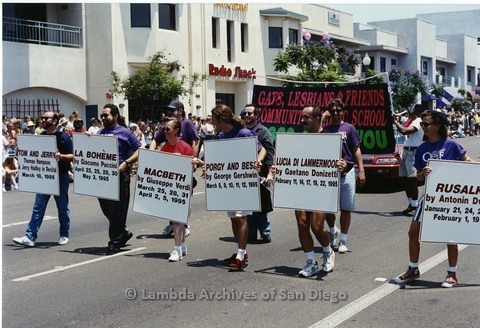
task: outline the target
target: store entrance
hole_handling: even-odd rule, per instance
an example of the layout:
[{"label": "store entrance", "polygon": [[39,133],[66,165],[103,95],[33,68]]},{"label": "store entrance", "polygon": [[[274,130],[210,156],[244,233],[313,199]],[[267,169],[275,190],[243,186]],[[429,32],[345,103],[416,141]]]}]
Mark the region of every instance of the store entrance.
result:
[{"label": "store entrance", "polygon": [[235,94],[223,93],[216,93],[216,97],[215,95],[216,100],[216,104],[222,104],[226,105],[231,108],[234,113],[235,113]]}]

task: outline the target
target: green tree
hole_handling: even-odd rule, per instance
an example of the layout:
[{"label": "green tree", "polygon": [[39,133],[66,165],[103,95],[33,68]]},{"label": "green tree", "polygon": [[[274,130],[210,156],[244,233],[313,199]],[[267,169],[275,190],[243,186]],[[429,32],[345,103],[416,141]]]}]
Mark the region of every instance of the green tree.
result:
[{"label": "green tree", "polygon": [[438,98],[440,98],[444,96],[445,92],[444,85],[442,84],[438,84],[440,85],[433,84],[432,87],[433,88],[431,92],[431,94],[435,95]]},{"label": "green tree", "polygon": [[182,75],[178,78],[174,77],[174,74],[180,71],[183,67],[178,61],[168,61],[165,52],[161,51],[156,53],[149,58],[150,61],[146,67],[135,72],[122,80],[117,72],[112,72],[113,85],[112,92],[118,95],[123,95],[124,99],[133,101],[138,108],[147,109],[150,118],[154,118],[163,107],[173,99],[183,96],[192,96],[195,87],[199,86],[207,77],[196,72],[189,77]]},{"label": "green tree", "polygon": [[309,82],[318,82],[322,81],[329,82],[341,82],[346,81],[345,72],[352,72],[359,63],[358,59],[354,55],[349,53],[342,47],[335,47],[332,42],[322,42],[321,44],[297,45],[293,45],[289,46],[274,59],[274,71],[286,74],[281,78],[294,82],[283,82],[284,86],[318,86],[318,84],[296,83],[296,81]]},{"label": "green tree", "polygon": [[427,87],[426,83],[421,76],[418,71],[414,73],[399,68],[395,68],[389,74],[389,78],[391,87],[393,107],[395,112],[400,112],[406,109],[410,111],[413,106],[417,103],[419,94],[427,94]]}]

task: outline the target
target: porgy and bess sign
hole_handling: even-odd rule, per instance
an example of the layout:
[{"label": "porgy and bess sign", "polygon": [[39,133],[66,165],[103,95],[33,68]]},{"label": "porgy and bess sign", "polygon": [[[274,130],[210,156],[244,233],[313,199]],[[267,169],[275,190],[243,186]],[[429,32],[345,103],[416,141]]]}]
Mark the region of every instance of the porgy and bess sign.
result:
[{"label": "porgy and bess sign", "polygon": [[[253,98],[252,102],[260,107],[261,111],[259,121],[268,128],[274,140],[277,132],[303,132],[303,127],[301,123],[302,110],[306,105],[314,104],[326,111],[329,102],[336,98],[342,99],[345,105],[343,116],[343,120],[355,126],[361,142],[361,153],[376,154],[394,153],[395,149],[395,140],[393,126],[388,118],[392,115],[390,99],[387,84],[376,84],[374,85],[361,85],[338,87],[320,87],[316,88],[306,87],[272,87],[255,85]],[[330,124],[329,119],[324,124]]]}]

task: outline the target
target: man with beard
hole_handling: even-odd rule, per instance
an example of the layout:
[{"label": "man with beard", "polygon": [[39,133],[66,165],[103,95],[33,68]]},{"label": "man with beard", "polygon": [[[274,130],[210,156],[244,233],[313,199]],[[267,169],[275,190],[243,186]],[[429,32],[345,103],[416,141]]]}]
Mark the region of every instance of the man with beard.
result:
[{"label": "man with beard", "polygon": [[[339,254],[348,252],[347,243],[347,236],[351,220],[351,211],[355,209],[355,197],[356,183],[354,165],[356,161],[358,168],[358,175],[359,185],[363,186],[366,181],[361,151],[359,147],[360,141],[356,130],[354,126],[342,120],[344,105],[341,99],[334,99],[327,106],[327,115],[331,116],[331,124],[324,128],[324,132],[333,133],[340,133],[342,137],[342,155],[347,164],[346,170],[342,173],[340,185],[340,209],[341,207],[340,222],[341,230],[338,247]],[[335,226],[335,214],[328,213],[326,219],[330,229],[330,233],[331,246],[333,247],[336,237],[337,229]]]},{"label": "man with beard", "polygon": [[[69,202],[68,191],[70,181],[68,171],[69,173],[70,165],[73,159],[73,144],[71,139],[66,133],[56,131],[57,124],[59,120],[58,114],[53,112],[46,112],[42,118],[44,130],[41,135],[56,135],[57,149],[55,157],[59,164],[59,176],[60,194],[54,197],[56,203],[60,225],[60,237],[58,241],[58,245],[66,245],[69,241],[70,213],[68,206]],[[13,241],[18,244],[29,247],[34,247],[38,232],[42,223],[49,199],[51,195],[41,194],[36,194],[32,215],[24,236],[13,238]]]},{"label": "man with beard", "polygon": [[126,224],[129,205],[130,193],[130,165],[136,162],[138,158],[138,149],[142,145],[134,133],[127,128],[119,124],[119,110],[117,106],[113,104],[106,104],[102,110],[101,118],[103,123],[104,128],[98,131],[98,135],[108,135],[117,137],[119,150],[118,156],[119,162],[120,187],[119,194],[120,196],[118,201],[103,199],[99,198],[99,202],[103,213],[109,221],[109,238],[107,255],[111,255],[119,252],[121,247],[124,247],[129,239],[133,238],[133,233],[130,232]]},{"label": "man with beard", "polygon": [[[275,151],[272,138],[268,129],[259,122],[257,121],[260,114],[260,109],[256,106],[252,104],[247,104],[241,114],[241,116],[245,123],[247,128],[256,136],[258,140],[267,152],[266,157],[260,171],[260,176],[266,178],[273,163]],[[261,202],[261,212],[254,212],[250,215],[247,216],[248,224],[248,242],[257,242],[257,228],[260,233],[262,239],[264,243],[271,243],[271,225],[267,214],[273,210],[271,200],[270,191],[262,184],[260,188]]]}]

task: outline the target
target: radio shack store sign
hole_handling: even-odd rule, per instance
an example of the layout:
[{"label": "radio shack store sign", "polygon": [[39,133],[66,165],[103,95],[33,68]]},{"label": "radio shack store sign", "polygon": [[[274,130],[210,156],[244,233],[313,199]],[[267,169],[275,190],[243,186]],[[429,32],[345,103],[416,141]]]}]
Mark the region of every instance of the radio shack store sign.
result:
[{"label": "radio shack store sign", "polygon": [[237,79],[256,79],[256,71],[254,68],[248,69],[244,69],[239,66],[233,68],[229,68],[222,65],[218,67],[210,63],[209,66],[209,76],[213,76],[230,78]]}]

